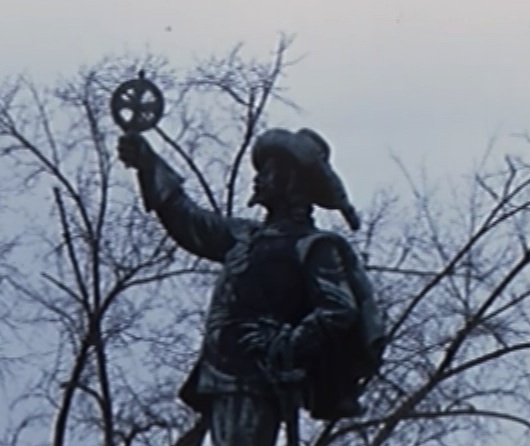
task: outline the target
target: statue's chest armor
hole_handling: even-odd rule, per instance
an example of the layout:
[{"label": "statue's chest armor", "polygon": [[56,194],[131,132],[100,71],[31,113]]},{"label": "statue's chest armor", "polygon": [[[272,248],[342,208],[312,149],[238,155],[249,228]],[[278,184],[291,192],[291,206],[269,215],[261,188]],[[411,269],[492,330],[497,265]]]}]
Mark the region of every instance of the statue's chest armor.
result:
[{"label": "statue's chest armor", "polygon": [[297,237],[291,236],[263,236],[253,240],[249,248],[247,267],[233,278],[233,284],[238,306],[242,311],[241,316],[267,315],[286,323],[297,323],[307,311],[308,302],[307,289],[303,268],[296,249]]}]

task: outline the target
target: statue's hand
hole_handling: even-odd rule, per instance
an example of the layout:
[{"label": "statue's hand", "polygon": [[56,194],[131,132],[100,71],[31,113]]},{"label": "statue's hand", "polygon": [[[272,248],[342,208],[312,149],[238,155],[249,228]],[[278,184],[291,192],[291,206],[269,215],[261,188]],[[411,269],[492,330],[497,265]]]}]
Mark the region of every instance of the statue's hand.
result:
[{"label": "statue's hand", "polygon": [[264,318],[260,318],[256,323],[249,323],[242,325],[245,333],[240,339],[240,344],[244,352],[255,356],[259,356],[267,360],[268,364],[279,370],[292,367],[292,344],[291,339],[292,327],[287,324],[282,324],[276,321]]},{"label": "statue's hand", "polygon": [[126,167],[132,167],[138,169],[143,169],[148,168],[153,165],[156,156],[150,145],[145,138],[138,133],[129,133],[119,137],[117,148],[120,160],[123,162]]},{"label": "statue's hand", "polygon": [[243,351],[248,354],[259,355],[264,355],[274,339],[279,329],[278,323],[263,323],[261,320],[257,322],[242,324],[243,333],[239,341],[239,343]]}]

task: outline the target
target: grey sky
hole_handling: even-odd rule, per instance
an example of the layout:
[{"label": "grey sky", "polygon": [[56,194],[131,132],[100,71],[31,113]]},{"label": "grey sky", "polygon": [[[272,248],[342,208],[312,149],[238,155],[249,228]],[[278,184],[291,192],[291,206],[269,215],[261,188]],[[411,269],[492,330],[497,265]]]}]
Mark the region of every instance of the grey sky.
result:
[{"label": "grey sky", "polygon": [[175,65],[184,67],[192,63],[192,58],[224,53],[238,42],[244,42],[247,53],[265,57],[277,41],[279,32],[297,35],[290,54],[294,57],[305,56],[301,62],[289,70],[286,85],[290,87],[290,97],[305,110],[301,116],[279,112],[271,116],[273,124],[294,127],[309,126],[321,131],[333,146],[334,164],[347,184],[355,204],[363,209],[378,186],[399,181],[399,173],[388,156],[391,150],[414,172],[424,166],[433,178],[466,172],[480,159],[492,135],[500,136],[496,154],[508,151],[530,154],[530,147],[510,137],[510,133],[530,130],[530,0],[164,0],[0,0],[0,78],[24,72],[43,83],[52,82],[58,75],[73,72],[81,64],[88,64],[111,52],[151,50],[168,56]]},{"label": "grey sky", "polygon": [[527,151],[526,147],[507,135],[530,127],[530,2],[521,0],[342,0],[192,0],[2,0],[0,39],[3,48],[0,76],[26,71],[38,80],[47,81],[113,51],[150,49],[168,55],[176,66],[186,66],[192,59],[216,52],[221,54],[238,42],[245,42],[249,54],[265,55],[273,46],[280,31],[297,35],[291,56],[307,56],[296,66],[291,68],[286,83],[291,89],[290,97],[306,110],[302,115],[274,114],[272,123],[293,126],[311,126],[321,131],[334,146],[334,161],[357,200],[366,201],[375,187],[392,181],[399,176],[388,155],[390,149],[414,171],[423,165],[435,176],[465,172],[482,154],[491,135],[500,134],[499,150]]}]

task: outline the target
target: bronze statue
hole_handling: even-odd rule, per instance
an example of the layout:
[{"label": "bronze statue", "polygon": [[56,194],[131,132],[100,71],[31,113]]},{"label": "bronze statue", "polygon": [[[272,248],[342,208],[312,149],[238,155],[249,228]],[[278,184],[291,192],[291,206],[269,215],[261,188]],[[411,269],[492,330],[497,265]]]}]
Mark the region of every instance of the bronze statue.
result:
[{"label": "bronze statue", "polygon": [[342,184],[329,165],[329,146],[316,132],[306,129],[294,133],[279,128],[266,131],[258,137],[252,149],[252,161],[257,172],[249,205],[262,205],[267,211],[265,222],[223,217],[198,207],[186,194],[182,186],[183,178],[167,165],[137,132],[120,137],[118,147],[120,158],[126,165],[136,168],[146,210],[155,211],[166,230],[181,247],[199,256],[225,265],[214,291],[206,323],[206,332],[200,357],[179,395],[185,402],[204,416],[202,426],[208,425],[214,446],[274,445],[282,419],[289,424],[289,440],[292,445],[297,443],[296,418],[299,407],[305,407],[315,418],[332,419],[358,414],[357,383],[376,371],[380,360],[383,336],[382,326],[373,299],[370,284],[356,255],[342,236],[315,228],[311,213],[314,203],[329,208],[340,208],[355,229],[359,224],[353,207],[348,204]]},{"label": "bronze statue", "polygon": [[337,234],[316,229],[312,216],[313,205],[340,210],[352,229],[358,229],[360,223],[354,208],[349,202],[341,182],[329,164],[329,146],[319,134],[304,128],[295,133],[278,128],[268,130],[256,139],[250,156],[257,173],[249,206],[260,205],[267,209],[264,222],[222,216],[198,207],[183,190],[183,178],[165,163],[139,133],[156,125],[163,113],[163,97],[160,91],[140,73],[139,78],[125,82],[114,93],[111,104],[113,118],[125,133],[118,142],[119,156],[126,166],[136,168],[146,210],[155,212],[168,233],[181,247],[203,258],[222,263],[224,267],[215,287],[207,317],[205,333],[200,356],[180,392],[181,399],[202,415],[195,427],[177,442],[177,446],[200,445],[207,428],[215,446],[271,446],[275,444],[281,421],[286,422],[289,446],[298,444],[298,413],[300,408],[306,408],[314,418],[331,420],[358,415],[361,409],[358,403],[359,382],[371,376],[380,364],[384,340],[383,328],[373,297],[369,281],[358,258],[345,239]]}]

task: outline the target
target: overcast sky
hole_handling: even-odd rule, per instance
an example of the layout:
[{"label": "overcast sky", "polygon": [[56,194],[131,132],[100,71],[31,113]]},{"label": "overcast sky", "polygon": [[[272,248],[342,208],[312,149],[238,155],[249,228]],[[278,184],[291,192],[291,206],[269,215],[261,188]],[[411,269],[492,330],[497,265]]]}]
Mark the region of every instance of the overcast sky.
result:
[{"label": "overcast sky", "polygon": [[112,52],[143,52],[146,48],[167,55],[177,67],[186,67],[197,57],[225,53],[238,42],[245,42],[247,53],[263,56],[274,47],[280,32],[297,35],[291,56],[305,56],[299,64],[291,68],[285,84],[290,87],[290,97],[306,111],[300,115],[276,114],[271,123],[293,127],[310,126],[321,132],[332,143],[334,164],[347,184],[356,206],[365,207],[375,188],[399,181],[399,172],[390,159],[390,151],[401,158],[411,171],[419,172],[423,165],[435,178],[466,173],[482,156],[491,137],[499,136],[496,155],[509,151],[530,154],[530,148],[510,137],[510,133],[530,130],[530,0],[104,0],[0,0],[0,78],[24,72],[44,83],[73,72],[82,64],[89,64]]},{"label": "overcast sky", "polygon": [[291,89],[290,96],[306,111],[298,116],[278,114],[272,117],[273,123],[297,127],[310,126],[322,132],[334,147],[334,161],[356,200],[367,200],[374,188],[394,181],[399,175],[389,158],[390,150],[397,155],[415,172],[423,166],[436,177],[467,171],[482,155],[490,138],[499,134],[498,151],[530,151],[508,135],[530,128],[530,0],[264,0],[1,0],[0,41],[2,45],[0,76],[25,72],[44,82],[52,81],[57,75],[73,72],[81,63],[90,63],[111,52],[152,50],[168,55],[175,65],[184,67],[195,57],[224,53],[238,42],[244,42],[249,53],[263,56],[274,46],[280,31],[297,36],[291,54],[306,57],[290,70],[286,83]]}]

